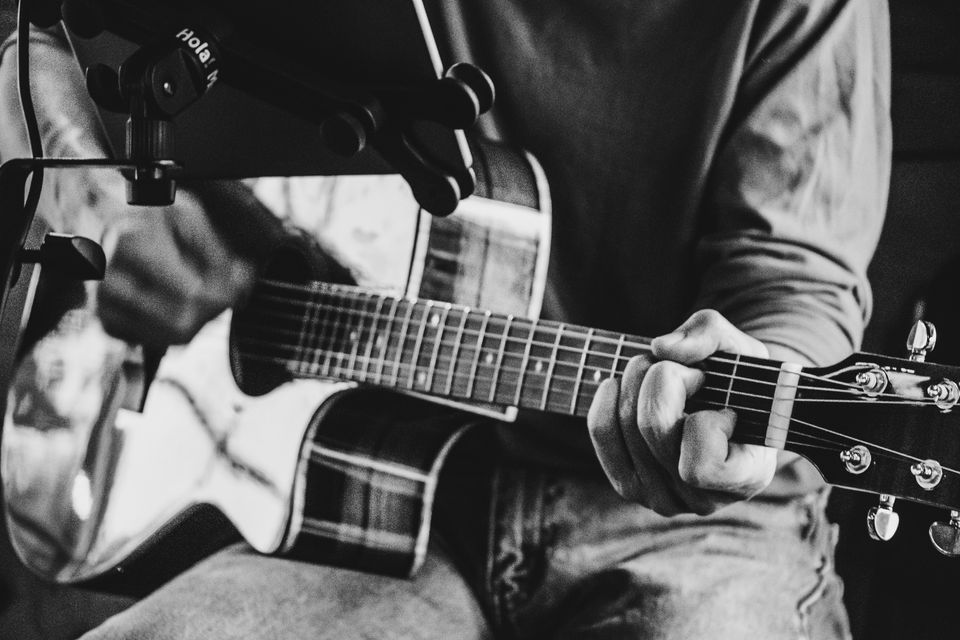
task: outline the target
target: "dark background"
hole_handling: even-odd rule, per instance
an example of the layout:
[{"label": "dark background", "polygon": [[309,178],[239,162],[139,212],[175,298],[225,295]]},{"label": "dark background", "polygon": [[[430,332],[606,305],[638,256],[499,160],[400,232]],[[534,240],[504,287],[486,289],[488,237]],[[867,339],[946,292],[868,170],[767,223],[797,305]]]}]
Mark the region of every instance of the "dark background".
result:
[{"label": "dark background", "polygon": [[[887,222],[870,273],[874,285],[875,305],[863,350],[905,356],[905,340],[913,319],[923,310],[938,321],[940,346],[929,359],[960,365],[960,334],[960,313],[953,313],[953,298],[960,275],[960,71],[960,4],[955,0],[890,0],[892,22],[894,162]],[[846,598],[857,640],[956,638],[953,616],[960,587],[960,559],[948,559],[935,552],[927,538],[927,528],[934,519],[946,520],[947,515],[919,505],[897,504],[901,519],[900,530],[892,542],[878,543],[867,538],[866,511],[877,502],[874,497],[835,490],[830,508],[831,517],[842,526],[837,564],[846,581]],[[117,598],[44,584],[24,571],[13,557],[0,522],[0,640],[55,640],[71,638],[123,603]],[[0,35],[12,30],[12,0],[0,0]],[[10,336],[0,336],[0,344],[9,344]]]}]

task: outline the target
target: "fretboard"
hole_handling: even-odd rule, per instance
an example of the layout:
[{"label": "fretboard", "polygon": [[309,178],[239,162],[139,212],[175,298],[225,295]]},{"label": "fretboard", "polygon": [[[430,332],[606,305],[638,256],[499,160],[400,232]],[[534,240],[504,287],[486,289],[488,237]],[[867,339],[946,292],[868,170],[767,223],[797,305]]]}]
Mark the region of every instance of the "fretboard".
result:
[{"label": "fretboard", "polygon": [[[264,281],[243,313],[241,331],[234,334],[235,342],[246,358],[282,365],[294,377],[335,378],[417,392],[466,402],[502,405],[585,417],[596,389],[605,378],[620,376],[631,358],[650,353],[649,339],[557,322],[507,316],[453,304],[396,297],[354,287],[316,283],[304,286]],[[708,377],[696,400],[709,407],[736,409],[741,420],[766,424],[781,367],[777,362],[719,354],[702,365]]]}]

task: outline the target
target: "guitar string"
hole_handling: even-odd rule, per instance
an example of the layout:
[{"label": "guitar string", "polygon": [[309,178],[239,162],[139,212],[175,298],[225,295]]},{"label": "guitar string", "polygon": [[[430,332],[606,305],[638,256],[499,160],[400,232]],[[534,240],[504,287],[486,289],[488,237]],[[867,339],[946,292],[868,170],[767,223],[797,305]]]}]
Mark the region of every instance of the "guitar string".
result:
[{"label": "guitar string", "polygon": [[[370,323],[372,329],[376,329],[382,319],[380,311],[383,304],[381,299],[377,311],[372,313],[367,310],[361,309],[353,310],[353,302],[362,299],[359,297],[347,297],[350,301],[351,306],[346,315],[355,315],[359,317],[361,324],[359,328],[362,333],[363,329],[363,321],[369,318],[374,320]],[[860,387],[854,384],[846,383],[821,376],[814,376],[804,372],[803,378],[812,379],[817,379],[840,387],[847,386],[853,393],[861,391]],[[436,306],[438,310],[444,310],[445,315],[443,325],[437,329],[440,331],[440,337],[448,328],[446,325],[446,318],[452,309],[457,309],[458,306],[441,303]],[[344,320],[343,329],[353,326],[346,321],[350,318],[342,318],[343,312],[342,307],[336,310],[336,321],[333,327],[332,335],[335,335],[340,327],[341,319]],[[515,338],[509,335],[509,331],[506,336],[502,336],[503,342],[510,341],[519,341],[526,345],[536,333],[536,327],[531,325],[528,341],[521,338]],[[760,368],[764,368],[772,370],[779,370],[779,367],[759,365],[755,365],[747,362],[740,362],[740,364],[746,367]],[[418,301],[405,300],[410,306],[408,313],[408,318],[412,318]],[[921,400],[914,398],[904,397],[916,404],[931,404],[935,402],[925,398]],[[442,358],[442,348],[446,343],[437,344],[435,339],[432,344],[435,350],[440,349],[434,353],[440,353]],[[892,454],[902,456],[907,459],[918,460],[920,459],[902,453],[889,450]],[[832,399],[808,399],[809,401],[826,402],[843,402],[843,400],[833,400]],[[424,313],[423,318],[425,319],[431,307],[420,300],[420,304],[424,307]],[[595,355],[608,358],[613,357],[618,360],[620,358],[604,352],[596,352]],[[871,401],[874,403],[882,403],[889,404],[894,402],[890,400],[878,400],[874,397]],[[470,310],[465,307],[459,307],[462,311],[461,312],[464,316],[463,321],[465,321],[466,317]],[[418,366],[418,364],[406,366],[411,367],[411,377]],[[541,327],[541,333],[549,333],[550,327]],[[622,337],[619,341],[618,351],[626,342]],[[809,426],[815,429],[821,429],[829,432],[830,431],[816,425],[809,424]],[[609,343],[603,336],[595,336],[597,340]],[[351,362],[355,362],[357,353],[351,353]],[[358,345],[359,341],[354,341],[354,352],[358,351]],[[835,435],[854,441],[851,437],[840,434]],[[568,333],[572,334],[575,330],[567,326],[566,329]],[[330,364],[329,359],[331,354],[327,353],[328,359],[324,366],[328,367]],[[559,325],[556,330],[559,332],[564,329],[564,325]],[[741,410],[759,411],[760,410],[743,407]],[[515,319],[511,318],[504,321],[509,325]],[[394,318],[390,318],[387,326],[391,326]],[[362,358],[369,364],[370,358],[366,356]],[[957,473],[954,469],[943,469],[952,473]],[[637,346],[631,340],[629,346]],[[882,394],[887,398],[894,394]],[[558,364],[566,364],[572,366],[572,363],[565,363],[561,362]],[[878,448],[886,449],[873,444],[870,445]],[[377,299],[372,296],[368,296],[368,299]],[[529,322],[522,318],[520,322]],[[515,354],[511,354],[512,357],[520,357]],[[495,316],[493,321],[497,322],[498,320]],[[638,346],[648,346],[642,343]],[[457,334],[462,337],[463,332]],[[552,344],[543,346],[556,346]],[[367,374],[365,370],[364,374],[365,378]],[[403,350],[398,347],[399,352]],[[727,361],[733,363],[732,359]],[[756,381],[760,383],[766,383],[761,381]],[[298,316],[297,320],[302,320]],[[840,388],[835,390],[839,392]],[[387,346],[389,346],[389,337],[388,342]],[[721,376],[724,374],[716,374]]]},{"label": "guitar string", "polygon": [[[902,394],[888,393],[881,394],[884,400],[878,400],[880,396],[864,397],[864,391],[858,386],[845,383],[821,376],[805,375],[801,373],[799,377],[808,380],[827,382],[839,388],[829,388],[799,384],[795,388],[799,390],[809,390],[853,396],[858,401],[868,400],[880,404],[884,403],[903,404],[897,400],[908,401],[916,405],[935,404],[936,400],[932,398],[918,398]],[[258,340],[244,335],[243,340],[251,344],[258,344],[263,347],[289,350],[301,353],[301,357],[289,356],[290,360],[309,361],[313,367],[319,367],[320,356],[325,356],[323,367],[326,373],[332,368],[338,370],[344,368],[342,364],[332,364],[332,360],[337,359],[344,360],[347,356],[341,351],[319,346],[302,348],[282,340]],[[409,334],[389,332],[386,336],[386,341],[380,349],[381,355],[375,356],[349,356],[355,363],[358,359],[364,366],[363,371],[358,371],[358,375],[368,375],[371,363],[379,363],[390,350],[389,345],[394,337],[409,336]],[[423,369],[430,373],[428,366],[418,363],[424,354],[406,350],[398,345],[393,356],[417,355],[417,363],[401,362],[384,363],[394,369],[397,377],[404,374],[404,368]],[[600,367],[592,365],[581,368],[595,372],[607,372],[611,370],[622,373],[616,366],[632,357],[596,351],[592,356],[610,359],[613,364]],[[461,342],[443,338],[438,342],[432,339],[429,344],[440,349],[437,360],[441,370],[444,364],[453,364],[457,361],[448,358],[443,352],[443,347],[452,348]],[[246,319],[237,322],[239,326],[255,326],[259,335],[273,334],[298,335],[294,331],[272,326],[268,329],[264,329],[262,324]],[[709,375],[754,383],[759,386],[776,387],[777,382],[757,379],[710,370]],[[546,375],[528,368],[519,368],[506,365],[501,367],[501,371],[518,375],[523,374]],[[797,402],[841,403],[850,401],[842,398],[798,398]],[[579,362],[557,360],[551,357],[555,365],[581,369]],[[579,378],[554,374],[550,380],[575,383]],[[474,348],[467,344],[462,344],[463,353],[475,353],[491,350]],[[465,331],[457,333],[461,337],[480,336],[479,332]],[[369,344],[372,337],[385,337],[381,332],[365,339]],[[518,359],[524,357],[517,353],[511,353],[509,358]],[[351,340],[355,350],[362,339]],[[781,369],[772,367],[768,369],[779,373]],[[521,338],[512,341],[527,344]],[[579,355],[581,351],[574,349],[570,351]],[[491,365],[480,360],[482,366]],[[534,362],[545,358],[533,358]],[[541,343],[542,347],[547,348],[546,343]],[[353,325],[344,325],[345,328]]]},{"label": "guitar string", "polygon": [[[833,435],[866,445],[877,450],[885,452],[891,455],[885,457],[896,459],[901,458],[918,462],[923,462],[923,459],[897,450],[864,440],[859,440],[852,437],[803,420],[781,415],[791,421],[803,426],[816,430],[821,430]],[[960,471],[947,467],[942,467],[942,471],[960,475]],[[754,411],[759,411],[761,410],[748,407],[744,407],[743,410]],[[789,428],[783,427],[779,428],[789,433],[793,431]],[[825,438],[818,438],[818,441],[831,442]],[[712,403],[717,406],[724,407],[719,403]]]},{"label": "guitar string", "polygon": [[[381,362],[378,356],[361,356],[324,348],[312,348],[309,350],[325,357],[323,368],[324,374],[337,376],[352,375],[357,377],[358,381],[384,383],[384,377],[392,377],[395,385],[403,377],[414,377],[425,389],[434,386],[437,376],[449,378],[457,373],[456,363],[464,360],[453,360],[440,350],[431,364],[422,364],[405,361],[390,363],[387,370],[370,371],[370,364]],[[908,405],[915,406],[936,405],[936,398],[916,397],[886,392],[876,396],[868,396],[860,390],[834,389],[798,384],[790,387],[797,390],[809,390],[840,394],[852,398],[795,398],[794,402],[810,404],[835,404],[868,402],[872,404]],[[504,384],[511,385],[522,376],[541,376],[544,380],[543,388],[548,383],[559,392],[564,391],[558,383],[568,383],[574,386],[580,381],[599,383],[600,379],[584,376],[568,376],[506,365],[501,365],[498,370],[502,373],[512,374],[516,378],[504,377]],[[309,367],[303,361],[309,358],[285,355],[279,351],[295,349],[291,345],[255,339],[245,336],[239,339],[244,344],[266,347],[268,351],[277,352],[277,356],[291,363],[300,362],[299,369],[320,368],[317,358],[313,358]],[[757,386],[777,388],[777,382],[753,379],[721,372],[710,371],[705,374],[718,378],[745,381]],[[609,373],[611,367],[585,367],[595,372]],[[579,365],[571,362],[559,362],[555,364],[580,369]],[[756,398],[779,399],[776,395],[753,394]],[[421,382],[418,372],[428,377],[427,382]],[[480,361],[479,367],[489,367],[494,365]],[[354,365],[343,364],[349,358]],[[455,343],[444,343],[444,346],[452,347]],[[358,368],[357,361],[364,367]],[[469,346],[464,352],[470,353]]]},{"label": "guitar string", "polygon": [[[470,371],[458,373],[455,363],[463,360],[453,360],[438,352],[436,359],[431,358],[433,365],[405,362],[390,365],[395,371],[371,373],[368,366],[358,367],[357,362],[369,364],[379,362],[380,358],[350,354],[349,359],[354,362],[354,366],[338,364],[323,367],[325,375],[332,375],[336,377],[352,377],[361,382],[384,383],[384,375],[396,381],[402,378],[415,378],[423,391],[432,391],[437,375],[446,379],[470,375]],[[766,400],[791,399],[796,403],[814,404],[860,403],[921,406],[937,404],[933,399],[903,396],[900,401],[894,393],[871,397],[860,394],[854,399],[830,398],[796,398],[792,393],[786,396],[768,395],[735,390],[737,394]],[[501,365],[499,371],[516,377],[502,377],[503,387],[517,386],[522,376],[534,379],[538,376],[543,378],[542,391],[547,384],[558,393],[566,392],[564,387],[556,383],[567,383],[571,386],[576,385],[578,380],[591,384],[599,384],[600,380],[590,377],[577,377],[554,373],[550,376],[546,372]],[[240,344],[267,347],[267,356],[272,351],[279,361],[286,363],[296,363],[300,359],[279,353],[279,349],[294,349],[291,345],[278,345],[273,341],[257,340],[246,336],[239,339]],[[776,382],[754,380],[721,372],[710,372],[706,375],[722,379],[745,380],[764,387],[779,388]],[[802,385],[793,385],[789,389],[804,390],[819,390],[847,395],[854,395],[846,390],[825,389]],[[349,357],[344,353],[317,349],[327,356],[328,361],[343,361]],[[427,382],[421,382],[416,373],[422,373],[430,377]],[[577,368],[575,363],[558,363]],[[482,362],[481,367],[492,367],[493,365]],[[609,372],[610,367],[605,367],[603,372]],[[300,370],[312,367],[298,366]],[[408,383],[409,390],[416,389]],[[717,391],[726,391],[717,387]],[[318,364],[311,368],[319,368]],[[536,388],[533,384],[528,388]]]},{"label": "guitar string", "polygon": [[[252,349],[241,349],[242,354],[257,357],[261,360],[287,365],[298,364],[298,359],[285,356],[279,353],[275,342],[259,340],[244,336],[239,339],[239,344],[270,347],[267,351],[258,352]],[[366,368],[335,366],[323,368],[334,377],[347,377],[360,382],[376,384],[384,384],[382,374],[368,375]],[[515,374],[515,378],[503,377],[498,387],[508,387],[520,382],[520,374],[525,372],[527,380],[531,380],[535,376],[541,376],[545,384],[540,386],[540,392],[548,381],[548,375],[544,372],[534,372],[504,365],[500,365],[501,372]],[[416,372],[429,373],[432,367],[425,365],[402,362],[394,367],[398,370],[385,376],[394,380],[416,378]],[[567,389],[554,383],[566,383],[574,387],[578,380],[589,385],[598,385],[601,380],[590,378],[581,378],[555,374],[549,377],[550,386],[559,394],[566,393]],[[795,402],[818,401],[818,399],[795,398],[793,394],[783,395],[766,395],[734,389],[729,391],[734,395],[772,401],[780,399],[791,399]],[[441,369],[441,377],[448,379],[452,376],[455,380],[471,376],[473,371],[460,371],[456,368],[447,369],[442,363],[432,368],[436,379],[436,370]],[[434,383],[420,383],[420,387],[411,386],[409,382],[405,385],[407,390],[433,392]],[[331,352],[320,349],[333,360],[347,360],[347,355],[341,352]],[[710,376],[723,379],[737,379],[730,374],[710,372]],[[702,389],[727,393],[727,387],[708,387]],[[862,397],[855,401],[877,404],[875,399]],[[454,361],[438,355],[437,363],[449,362],[453,365]],[[306,373],[308,369],[320,367],[295,366],[299,372]],[[760,385],[778,388],[776,383],[756,382]],[[380,362],[378,357],[370,357],[370,362]],[[933,403],[916,401],[912,404],[922,405]],[[809,387],[791,386],[790,389],[804,389]],[[828,402],[851,402],[840,400],[828,400]],[[357,356],[357,360],[364,360],[367,356]],[[492,364],[482,364],[483,367],[492,367]],[[311,375],[317,375],[318,371],[313,370]],[[288,345],[286,349],[293,348]]]},{"label": "guitar string", "polygon": [[[754,394],[737,390],[730,390],[731,395],[743,398],[753,398],[772,401],[778,399],[784,399],[792,397],[790,396],[777,396],[776,394],[772,397],[759,394]],[[588,387],[582,390],[578,395],[579,398],[586,400],[592,399],[595,389],[590,388],[596,383],[592,381],[587,381]],[[452,388],[450,392],[439,394],[455,398],[459,398],[467,400],[472,399],[468,396],[465,398],[459,395],[458,391],[463,391],[463,385],[457,388]],[[728,389],[721,387],[716,387],[707,385],[699,390],[701,392],[712,392],[726,393]],[[431,386],[421,388],[422,392],[438,394]],[[461,383],[464,374],[454,374],[453,376],[455,383],[458,378]],[[569,403],[565,401],[559,404],[554,402],[556,406],[568,407]],[[416,387],[411,387],[407,385],[406,390],[417,391]],[[409,379],[408,375],[398,375],[397,378],[404,377]],[[766,411],[756,408],[750,408],[755,411]],[[794,399],[794,402],[801,402],[803,399]],[[367,380],[361,380],[357,379],[358,382],[370,382]],[[722,403],[713,403],[717,406],[723,406]],[[267,355],[260,359],[270,359]],[[875,403],[865,399],[863,402]],[[511,392],[509,395],[512,397],[516,394]],[[288,362],[281,358],[280,362]],[[557,393],[563,393],[558,388]],[[701,401],[705,403],[709,401]],[[781,417],[789,417],[785,415]],[[537,396],[542,395],[538,393]]]},{"label": "guitar string", "polygon": [[[367,297],[367,302],[387,297],[391,297],[410,306],[411,316],[417,305],[423,306],[425,311],[430,310],[431,301],[385,296],[355,288],[342,285],[331,285],[327,283],[318,283],[319,287],[306,289],[285,283],[268,282],[279,288],[318,295],[339,296],[346,298],[352,302]],[[587,340],[594,345],[599,344],[618,345],[622,342],[624,346],[649,350],[649,340],[642,338],[636,338],[626,341],[601,335],[588,335],[587,331],[574,325],[559,324],[555,329],[545,325],[538,328],[541,332],[562,331],[569,337]],[[741,367],[780,372],[780,366],[762,364],[717,356],[711,356],[710,360],[715,362],[735,364]],[[353,326],[346,323],[340,325],[341,319],[346,320],[341,304],[336,304],[332,301],[324,302],[313,299],[299,301],[338,308],[338,314],[334,327],[334,334],[339,327]],[[801,376],[859,391],[860,387],[854,383],[847,383],[801,371]],[[519,326],[533,321],[523,318],[499,318],[496,313],[490,317],[491,326],[505,325],[509,323]],[[455,305],[451,303],[433,303],[433,307],[439,310],[459,310],[463,313],[470,313],[471,309],[462,305]],[[381,319],[377,313],[360,309],[355,312],[361,323],[369,318]],[[506,335],[506,342],[526,344],[527,339]],[[587,354],[599,357],[612,357],[608,352],[586,350]],[[560,345],[560,349],[580,354],[582,349]],[[299,320],[299,315],[279,315],[272,313],[276,317]],[[554,344],[539,343],[533,342],[538,346],[549,348]],[[275,301],[292,302],[289,298],[274,298]],[[490,335],[491,339],[497,339],[503,336]],[[575,331],[580,331],[580,335],[574,335]]]},{"label": "guitar string", "polygon": [[[870,447],[878,451],[888,452],[888,458],[909,460],[920,463],[921,458],[904,453],[867,440],[858,438],[809,422],[778,413],[774,414],[787,419],[791,422],[799,426],[808,428],[814,431],[820,432],[837,439],[833,440],[826,437],[815,435],[811,432],[768,424],[766,428],[808,438],[816,442],[823,442],[832,445],[840,450],[844,449],[851,444],[862,444]],[[719,403],[715,401],[701,400],[699,404],[719,408],[727,408],[737,411],[744,411],[762,415],[769,415],[771,413],[759,408]],[[254,359],[283,364],[285,360],[272,358],[268,356],[259,356]],[[703,390],[725,392],[726,389],[718,387],[708,387]],[[948,467],[942,469],[954,473],[960,473]],[[452,393],[450,397],[457,398]],[[734,396],[739,392],[733,391]]]},{"label": "guitar string", "polygon": [[[756,364],[749,361],[713,356],[707,359],[715,363],[724,363],[734,365],[741,369],[754,369],[780,373],[781,368],[777,366]],[[558,345],[557,350],[579,355],[585,352],[588,357],[601,358],[611,358],[617,361],[629,360],[632,356],[617,355],[606,352]],[[858,385],[835,380],[827,377],[816,375],[803,371],[799,375],[806,379],[827,382],[836,387],[845,388],[855,393],[863,391]],[[503,335],[496,335],[490,331],[479,332],[465,329],[463,335],[483,337],[485,343],[487,339],[498,341],[504,339]],[[397,351],[402,354],[410,335],[402,331],[395,334],[392,330],[387,336],[388,343],[394,337],[403,338],[403,348],[398,345]],[[281,315],[271,311],[261,311],[260,313],[279,319],[290,319],[300,322],[300,315]],[[509,344],[527,344],[527,339],[507,336],[503,341]],[[647,352],[650,346],[640,343],[632,343],[624,341],[622,347],[640,348]],[[598,336],[591,344],[602,342],[619,346],[620,340],[604,339]],[[358,330],[363,331],[363,320],[378,317],[367,314],[359,317],[361,321]],[[333,335],[337,329],[357,326],[345,323],[340,326],[339,321],[333,326]],[[535,342],[536,345],[547,349],[553,349],[555,343]],[[262,330],[262,325],[254,323],[248,319],[247,323]],[[307,347],[312,351],[316,349],[325,352],[330,351],[321,347]],[[557,361],[558,364],[571,366],[571,362]],[[288,329],[286,333],[300,334]],[[511,357],[520,357],[515,353],[510,353]],[[323,339],[317,339],[315,343],[320,344]],[[271,328],[276,331],[285,331],[279,328]],[[443,345],[450,346],[450,342],[444,342]],[[764,382],[756,379],[757,384]]]},{"label": "guitar string", "polygon": [[[874,443],[864,440],[860,440],[809,422],[781,414],[776,414],[789,419],[798,425],[807,427],[814,430],[826,432],[828,435],[835,436],[848,441],[866,445],[874,449],[888,454],[885,458],[896,459],[904,459],[916,462],[923,462],[921,458]],[[730,406],[710,401],[701,403],[722,408],[730,408],[736,411],[740,410],[744,411],[761,412],[760,409],[748,407]],[[799,434],[818,442],[825,442],[840,447],[839,441],[834,441],[822,436],[815,436],[810,433],[800,431]],[[793,429],[786,427],[774,427],[774,429],[795,433]],[[948,467],[942,467],[943,471],[948,471],[955,474],[960,472]]]}]

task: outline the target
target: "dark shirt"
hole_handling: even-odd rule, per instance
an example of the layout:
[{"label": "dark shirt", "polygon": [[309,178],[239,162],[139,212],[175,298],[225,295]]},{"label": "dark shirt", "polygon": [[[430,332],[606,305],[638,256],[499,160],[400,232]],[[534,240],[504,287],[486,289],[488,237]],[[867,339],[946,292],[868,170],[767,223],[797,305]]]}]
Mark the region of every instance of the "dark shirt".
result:
[{"label": "dark shirt", "polygon": [[[768,346],[774,359],[830,365],[859,347],[872,300],[865,272],[881,230],[887,195],[891,152],[889,30],[886,3],[873,0],[678,0],[662,1],[610,0],[487,0],[483,2],[445,0],[430,5],[444,61],[474,60],[492,76],[498,100],[485,127],[533,153],[544,166],[552,191],[554,226],[545,315],[574,323],[650,336],[672,331],[694,309],[713,307]],[[504,430],[514,449],[551,455],[567,434],[574,449],[588,446],[582,430],[553,429],[550,434],[521,430]],[[819,482],[809,467],[784,468],[771,491],[793,493]]]}]

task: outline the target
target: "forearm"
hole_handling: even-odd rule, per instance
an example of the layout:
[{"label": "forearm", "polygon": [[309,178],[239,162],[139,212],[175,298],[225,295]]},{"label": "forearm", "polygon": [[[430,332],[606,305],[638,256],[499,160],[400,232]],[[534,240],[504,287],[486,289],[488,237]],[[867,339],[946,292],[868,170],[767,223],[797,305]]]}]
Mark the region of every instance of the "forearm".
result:
[{"label": "forearm", "polygon": [[[76,60],[58,34],[32,30],[30,42],[30,77],[34,105],[43,143],[45,155],[53,157],[101,157],[106,156],[108,147],[101,133],[101,127],[93,104],[86,90],[82,73]],[[16,39],[9,39],[3,46],[0,61],[0,156],[3,160],[30,155],[17,86]]]},{"label": "forearm", "polygon": [[[750,107],[739,110],[727,141],[719,151],[714,186],[706,204],[710,209],[706,233],[697,250],[702,275],[698,306],[716,307],[742,329],[769,345],[774,351],[818,364],[832,363],[859,346],[872,303],[866,273],[883,221],[890,172],[889,59],[885,6],[868,0],[853,0],[827,12],[805,32],[776,39],[783,52],[765,51],[744,81],[740,102]],[[789,57],[795,62],[782,68],[766,61]]]}]

